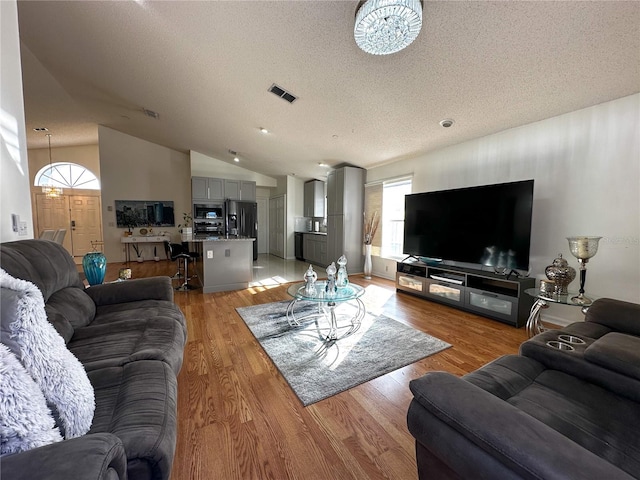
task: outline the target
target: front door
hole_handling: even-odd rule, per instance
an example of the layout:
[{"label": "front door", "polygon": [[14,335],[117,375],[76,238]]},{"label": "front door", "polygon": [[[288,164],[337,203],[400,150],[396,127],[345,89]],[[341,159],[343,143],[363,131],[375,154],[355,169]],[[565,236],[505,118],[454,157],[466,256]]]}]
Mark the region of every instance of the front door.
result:
[{"label": "front door", "polygon": [[101,216],[100,198],[95,196],[71,195],[69,201],[72,244],[72,255],[75,257],[81,257],[92,250],[91,241],[102,241]]}]

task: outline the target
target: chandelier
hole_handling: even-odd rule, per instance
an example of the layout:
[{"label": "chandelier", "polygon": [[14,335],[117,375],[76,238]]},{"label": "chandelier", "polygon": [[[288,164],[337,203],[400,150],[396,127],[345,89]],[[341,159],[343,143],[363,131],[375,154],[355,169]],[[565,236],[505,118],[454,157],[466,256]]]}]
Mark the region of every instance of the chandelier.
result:
[{"label": "chandelier", "polygon": [[357,11],[354,29],[354,37],[357,44],[363,51],[376,55],[383,55],[395,53],[403,49],[413,42],[419,34],[422,23],[422,8],[420,0],[367,0]]},{"label": "chandelier", "polygon": [[[60,187],[50,185],[42,186],[42,191],[46,197],[51,198],[55,198],[60,197],[63,193],[63,189]],[[53,170],[52,164],[51,141],[51,134],[47,134],[48,140],[49,162],[49,171],[52,172]]]}]

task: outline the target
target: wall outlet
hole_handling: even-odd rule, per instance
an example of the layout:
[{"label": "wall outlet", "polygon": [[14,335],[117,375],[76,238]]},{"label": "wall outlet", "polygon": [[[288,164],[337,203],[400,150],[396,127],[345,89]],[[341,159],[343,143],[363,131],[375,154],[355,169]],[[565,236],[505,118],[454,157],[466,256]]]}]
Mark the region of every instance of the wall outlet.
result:
[{"label": "wall outlet", "polygon": [[207,253],[207,258],[209,259],[213,259],[213,250],[209,250],[205,253]]},{"label": "wall outlet", "polygon": [[21,236],[26,236],[28,233],[27,222],[22,221],[20,222],[19,223],[19,230],[18,235]]}]

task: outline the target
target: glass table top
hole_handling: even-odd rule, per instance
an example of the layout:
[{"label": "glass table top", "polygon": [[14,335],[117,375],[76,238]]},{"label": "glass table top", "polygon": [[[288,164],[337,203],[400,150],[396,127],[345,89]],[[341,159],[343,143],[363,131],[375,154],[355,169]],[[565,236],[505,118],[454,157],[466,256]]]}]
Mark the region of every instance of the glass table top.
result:
[{"label": "glass table top", "polygon": [[[583,304],[572,300],[572,297],[578,296],[578,292],[569,292],[565,295],[561,295],[553,293],[546,294],[541,292],[538,288],[530,288],[525,290],[525,293],[540,300],[555,303],[567,305],[580,306],[586,306]],[[594,301],[597,297],[590,295],[584,295]]]},{"label": "glass table top", "polygon": [[305,289],[305,282],[301,282],[293,284],[287,289],[287,293],[295,299],[320,302],[342,302],[356,299],[364,294],[364,287],[350,283],[345,287],[339,287],[333,297],[327,297],[325,291],[326,281],[318,281],[315,283],[316,291],[316,295],[312,296],[307,296],[304,291]]}]

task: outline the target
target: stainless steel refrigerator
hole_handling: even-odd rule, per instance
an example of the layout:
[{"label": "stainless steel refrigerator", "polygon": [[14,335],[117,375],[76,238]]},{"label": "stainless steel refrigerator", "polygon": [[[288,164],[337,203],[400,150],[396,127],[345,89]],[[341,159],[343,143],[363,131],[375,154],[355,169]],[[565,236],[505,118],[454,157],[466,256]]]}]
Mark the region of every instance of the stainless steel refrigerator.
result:
[{"label": "stainless steel refrigerator", "polygon": [[253,261],[257,260],[258,252],[257,231],[258,227],[257,222],[257,202],[247,202],[231,200],[225,201],[226,223],[226,232],[228,236],[248,237],[256,239],[253,243]]}]

